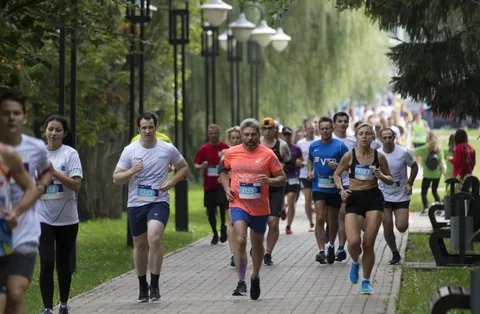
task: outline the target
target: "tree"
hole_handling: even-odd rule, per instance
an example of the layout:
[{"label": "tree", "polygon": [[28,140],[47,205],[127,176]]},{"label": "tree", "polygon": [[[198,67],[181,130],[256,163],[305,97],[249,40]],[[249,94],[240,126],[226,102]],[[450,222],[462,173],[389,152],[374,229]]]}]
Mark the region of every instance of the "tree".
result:
[{"label": "tree", "polygon": [[391,48],[388,55],[398,68],[398,75],[392,79],[393,89],[405,97],[410,97],[415,100],[429,102],[433,111],[439,113],[459,118],[469,116],[476,119],[480,117],[480,35],[480,5],[478,1],[444,0],[427,0],[407,1],[399,0],[381,1],[359,0],[337,0],[337,8],[342,11],[348,9],[363,9],[372,21],[378,22],[381,29],[395,33],[398,28],[405,29],[409,40]]}]

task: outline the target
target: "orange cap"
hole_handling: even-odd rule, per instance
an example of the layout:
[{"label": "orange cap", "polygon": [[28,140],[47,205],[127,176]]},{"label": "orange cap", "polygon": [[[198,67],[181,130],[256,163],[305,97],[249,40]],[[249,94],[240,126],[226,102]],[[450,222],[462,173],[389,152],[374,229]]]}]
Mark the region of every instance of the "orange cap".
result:
[{"label": "orange cap", "polygon": [[261,119],[260,124],[260,126],[264,127],[265,126],[269,126],[273,127],[275,126],[275,122],[273,118],[269,117],[264,117],[266,118]]}]

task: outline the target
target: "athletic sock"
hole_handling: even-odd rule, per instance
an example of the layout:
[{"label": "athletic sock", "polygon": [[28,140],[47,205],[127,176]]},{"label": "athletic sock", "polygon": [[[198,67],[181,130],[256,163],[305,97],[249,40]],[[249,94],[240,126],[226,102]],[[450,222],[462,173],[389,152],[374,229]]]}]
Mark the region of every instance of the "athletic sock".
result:
[{"label": "athletic sock", "polygon": [[138,276],[138,278],[140,286],[145,287],[143,286],[148,286],[148,281],[147,283],[146,275],[142,275],[144,276]]},{"label": "athletic sock", "polygon": [[155,274],[151,273],[151,287],[157,287],[159,286],[158,282],[159,284],[159,274]]}]

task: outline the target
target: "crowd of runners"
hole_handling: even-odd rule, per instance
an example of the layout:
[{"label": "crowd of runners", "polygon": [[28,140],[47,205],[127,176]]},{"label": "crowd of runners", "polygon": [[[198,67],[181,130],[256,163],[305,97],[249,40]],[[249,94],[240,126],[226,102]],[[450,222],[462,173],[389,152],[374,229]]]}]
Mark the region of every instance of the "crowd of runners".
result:
[{"label": "crowd of runners", "polygon": [[[436,202],[440,202],[437,191],[440,176],[463,178],[472,174],[475,163],[475,150],[469,145],[466,131],[459,129],[450,137],[448,147],[442,148],[437,136],[418,113],[415,117],[392,100],[373,111],[367,108],[355,108],[305,120],[296,128],[283,125],[270,116],[259,120],[248,118],[226,130],[225,141],[221,141],[221,128],[213,123],[208,128],[208,141],[198,149],[193,161],[195,170],[203,172],[204,204],[212,233],[211,245],[228,242],[231,254],[230,265],[236,269],[238,279],[232,295],[242,296],[247,294],[247,267],[249,258],[252,264],[249,294],[254,301],[261,296],[260,271],[262,264],[274,266],[275,247],[281,244],[281,237],[296,233],[294,221],[297,198],[302,193],[305,199],[304,211],[318,251],[312,253],[312,261],[327,265],[351,259],[349,277],[353,285],[361,281],[360,290],[362,294],[373,294],[371,274],[375,262],[374,243],[382,224],[385,239],[392,252],[391,265],[401,262],[396,242],[394,228],[401,232],[407,231],[410,200],[416,176],[423,174],[421,188],[423,207],[428,208],[427,190],[431,187]],[[75,264],[73,258],[79,222],[76,196],[82,181],[82,165],[77,151],[68,145],[69,131],[66,119],[58,114],[47,117],[44,126],[45,142],[22,133],[27,117],[24,97],[16,91],[5,91],[0,97],[0,313],[25,313],[25,292],[32,278],[37,251],[40,257],[40,288],[45,314],[53,313],[54,271],[56,267],[60,294],[59,313],[69,313],[67,304]],[[139,285],[139,303],[160,300],[159,280],[163,261],[163,239],[170,212],[169,190],[188,176],[188,163],[166,136],[157,132],[157,116],[147,111],[137,117],[138,135],[122,152],[113,174],[113,184],[128,184],[127,212],[134,246],[133,257]],[[280,230],[280,220],[286,220],[285,230]],[[217,207],[221,221],[217,225]]]}]

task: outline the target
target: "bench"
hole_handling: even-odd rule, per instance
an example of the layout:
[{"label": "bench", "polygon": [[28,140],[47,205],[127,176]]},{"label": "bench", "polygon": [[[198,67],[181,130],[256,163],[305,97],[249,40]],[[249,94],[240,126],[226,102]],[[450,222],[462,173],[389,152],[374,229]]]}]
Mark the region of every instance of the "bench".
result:
[{"label": "bench", "polygon": [[453,177],[446,180],[445,181],[449,194],[444,197],[444,204],[436,204],[431,206],[428,211],[428,216],[432,226],[432,229],[435,230],[448,226],[449,222],[443,221],[441,222],[437,221],[436,211],[444,211],[446,220],[450,219],[451,211],[452,206],[453,208],[453,197],[456,191],[455,189],[458,184],[461,183],[459,179]]},{"label": "bench", "polygon": [[[480,235],[476,233],[480,230],[480,197],[478,192],[479,182],[476,177],[470,177],[465,180],[462,189],[464,191],[455,193],[452,199],[451,220],[454,221],[457,228],[453,230],[451,225],[445,225],[434,230],[429,239],[429,244],[435,261],[438,266],[455,266],[470,265],[480,263],[480,254],[470,253],[466,253],[468,244],[479,241]],[[445,239],[453,237],[458,245],[458,254],[450,254],[447,249],[445,243]],[[471,222],[473,231],[473,236],[466,240],[466,221]],[[469,204],[467,213],[468,219],[465,215],[465,202],[469,199]]]},{"label": "bench", "polygon": [[443,314],[452,309],[457,309],[470,310],[472,314],[480,314],[480,292],[480,271],[472,271],[471,274],[470,290],[462,287],[455,287],[449,286],[438,289],[432,296],[430,302],[430,313],[435,314]]}]

